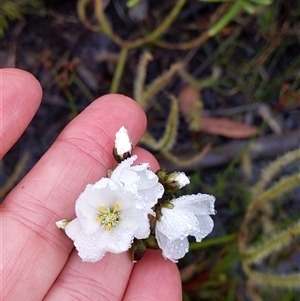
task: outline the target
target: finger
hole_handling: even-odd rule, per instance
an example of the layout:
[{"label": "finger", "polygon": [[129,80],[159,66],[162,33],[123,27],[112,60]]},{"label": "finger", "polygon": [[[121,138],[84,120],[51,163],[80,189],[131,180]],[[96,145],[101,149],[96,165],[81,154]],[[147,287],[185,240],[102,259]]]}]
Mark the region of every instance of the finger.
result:
[{"label": "finger", "polygon": [[21,135],[33,117],[40,104],[42,93],[41,87],[38,81],[29,73],[25,71],[17,69],[8,68],[0,70],[0,89],[1,93],[0,106],[0,160]]},{"label": "finger", "polygon": [[92,263],[82,262],[75,249],[70,256],[65,268],[56,280],[54,284],[50,289],[43,301],[70,300],[83,300],[88,301],[97,300],[118,301],[122,300],[129,279],[133,264],[130,260],[128,253],[116,254],[107,253],[98,263]]},{"label": "finger", "polygon": [[139,262],[135,264],[131,275],[127,289],[123,300],[126,301],[140,300],[181,301],[182,297],[181,280],[177,266],[169,260],[165,260],[162,255],[160,250],[148,250],[144,256]]},{"label": "finger", "polygon": [[[76,250],[74,250],[64,268],[49,291],[44,301],[67,300],[104,300],[117,301],[121,300],[127,287],[133,265],[130,259],[128,252],[122,253],[117,255],[108,253],[97,263],[88,263],[84,262],[80,259]],[[143,162],[149,162],[152,169],[156,171],[159,167],[157,160],[146,150],[140,148],[136,148],[133,153],[139,155],[136,164]]]},{"label": "finger", "polygon": [[59,136],[54,144],[27,175],[7,197],[1,209],[2,217],[2,235],[5,242],[2,252],[2,259],[4,264],[3,277],[5,281],[2,292],[5,300],[41,300],[48,290],[65,264],[72,249],[72,242],[56,228],[55,222],[63,218],[74,218],[74,202],[87,184],[96,182],[101,177],[107,175],[108,168],[114,167],[115,163],[112,154],[115,134],[123,124],[128,130],[132,140],[135,145],[142,135],[146,125],[146,119],[144,113],[136,103],[127,97],[119,95],[106,95],[94,102],[81,114],[71,122]]}]

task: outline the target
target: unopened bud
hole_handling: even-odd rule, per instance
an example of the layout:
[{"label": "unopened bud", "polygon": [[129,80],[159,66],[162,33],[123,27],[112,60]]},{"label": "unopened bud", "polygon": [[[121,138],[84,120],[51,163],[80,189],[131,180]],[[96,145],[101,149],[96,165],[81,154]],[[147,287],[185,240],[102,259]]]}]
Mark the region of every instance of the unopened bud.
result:
[{"label": "unopened bud", "polygon": [[184,172],[173,172],[168,176],[167,183],[168,183],[175,186],[179,189],[183,188],[184,187],[190,183],[190,181],[189,179]]},{"label": "unopened bud", "polygon": [[132,262],[136,262],[140,260],[144,255],[146,251],[146,247],[143,241],[144,240],[139,240],[135,239],[131,246],[131,247],[129,250],[130,255],[131,259]]},{"label": "unopened bud", "polygon": [[62,220],[56,222],[56,225],[60,230],[65,231],[66,227],[70,222],[71,220],[66,219],[62,219]]},{"label": "unopened bud", "polygon": [[166,169],[161,169],[156,172],[160,182],[164,186],[166,195],[167,194],[172,194],[176,191],[184,187],[190,183],[190,179],[186,176],[184,172],[173,172],[169,174],[168,174]]},{"label": "unopened bud", "polygon": [[113,153],[115,160],[119,163],[128,158],[131,157],[133,146],[132,148],[132,143],[129,137],[127,129],[123,126],[122,126],[116,134],[115,137],[115,143],[113,151]]}]

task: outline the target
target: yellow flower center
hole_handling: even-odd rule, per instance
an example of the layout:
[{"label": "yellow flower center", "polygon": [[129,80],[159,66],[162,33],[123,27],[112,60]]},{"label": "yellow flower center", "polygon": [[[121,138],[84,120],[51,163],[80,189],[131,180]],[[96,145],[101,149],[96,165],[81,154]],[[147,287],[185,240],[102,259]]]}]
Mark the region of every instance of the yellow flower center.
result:
[{"label": "yellow flower center", "polygon": [[100,223],[107,231],[110,231],[112,227],[113,227],[119,223],[120,219],[120,206],[119,204],[115,204],[113,208],[111,207],[107,207],[103,206],[99,207],[99,211],[98,216],[96,219],[96,222]]}]

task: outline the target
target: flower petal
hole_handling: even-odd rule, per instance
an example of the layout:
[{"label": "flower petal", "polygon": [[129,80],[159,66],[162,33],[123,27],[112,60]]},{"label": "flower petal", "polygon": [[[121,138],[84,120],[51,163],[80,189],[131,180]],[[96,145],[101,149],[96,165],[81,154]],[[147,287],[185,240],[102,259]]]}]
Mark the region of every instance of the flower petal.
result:
[{"label": "flower petal", "polygon": [[81,224],[78,218],[76,218],[67,225],[65,231],[68,236],[74,241],[74,244],[79,254],[83,261],[90,262],[96,262],[100,260],[104,256],[106,251],[104,247],[101,242],[102,242],[102,237],[101,239],[102,232],[97,231],[97,232],[87,235],[82,228]]},{"label": "flower petal", "polygon": [[137,158],[136,154],[120,163],[117,168],[113,171],[111,175],[111,179],[119,183],[125,189],[136,195],[136,199],[138,208],[145,210],[149,214],[153,214],[152,208],[156,203],[158,199],[163,195],[164,189],[162,185],[158,182],[158,178],[156,174],[149,170],[149,163],[144,163],[137,165],[131,166]]},{"label": "flower petal", "polygon": [[110,179],[114,180],[114,181],[119,183],[121,186],[130,191],[133,193],[137,193],[137,184],[139,180],[139,176],[135,172],[131,170],[131,166],[136,159],[137,159],[137,155],[134,155],[129,158],[121,162],[115,169],[112,173],[110,177]]},{"label": "flower petal", "polygon": [[160,232],[167,236],[171,240],[187,237],[189,235],[194,235],[194,233],[198,233],[199,229],[198,225],[198,221],[196,217],[192,212],[188,210],[184,210],[180,208],[178,210],[175,205],[174,209],[162,208],[162,214],[161,221],[157,222],[156,226]]},{"label": "flower petal", "polygon": [[131,193],[123,189],[118,184],[111,180],[106,178],[104,178],[93,185],[87,185],[86,189],[79,197],[77,201],[75,206],[76,214],[80,221],[84,230],[87,234],[95,232],[99,229],[99,224],[96,220],[99,214],[99,209],[101,206],[108,207],[114,207],[117,203],[121,206],[122,210],[124,210],[135,205],[132,201],[135,197]]},{"label": "flower petal", "polygon": [[199,242],[205,237],[212,232],[214,225],[213,219],[210,216],[206,215],[204,216],[197,216],[199,227],[199,231],[192,234],[196,239],[197,242]]},{"label": "flower petal", "polygon": [[174,262],[178,262],[178,259],[183,258],[188,251],[188,247],[189,245],[188,240],[187,238],[181,239],[171,240],[166,236],[162,233],[157,231],[156,234],[157,241],[160,248],[162,249],[163,253],[162,253],[164,257]]},{"label": "flower petal", "polygon": [[199,193],[198,194],[188,195],[182,196],[172,201],[177,208],[184,208],[192,212],[197,215],[208,215],[215,214],[214,204],[215,200],[215,197],[207,194],[203,194]]}]

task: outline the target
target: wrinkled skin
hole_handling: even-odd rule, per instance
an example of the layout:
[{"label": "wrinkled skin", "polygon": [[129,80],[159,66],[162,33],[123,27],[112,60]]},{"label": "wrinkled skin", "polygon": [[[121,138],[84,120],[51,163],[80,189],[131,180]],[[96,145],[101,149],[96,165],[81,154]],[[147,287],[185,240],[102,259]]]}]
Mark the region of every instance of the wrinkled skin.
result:
[{"label": "wrinkled skin", "polygon": [[[159,251],[148,251],[143,259],[134,265],[130,260],[128,253],[116,254],[106,254],[104,258],[96,263],[86,263],[82,262],[68,237],[56,228],[55,222],[64,218],[75,218],[74,203],[87,184],[93,183],[107,174],[107,169],[116,166],[110,151],[113,147],[114,135],[123,124],[127,129],[134,144],[138,142],[146,128],[146,119],[143,112],[133,100],[121,95],[107,95],[97,99],[66,127],[52,146],[34,167],[11,192],[1,205],[1,260],[2,296],[3,300],[127,300],[166,300],[181,301],[181,284],[178,269],[173,263],[164,259]],[[34,77],[25,71],[14,69],[1,69],[0,74],[1,143],[0,151],[1,159],[20,136],[34,115],[41,101],[42,93],[40,85]],[[150,162],[151,169],[156,170],[160,167],[151,154],[137,147],[134,152],[139,156],[139,162]]]}]

